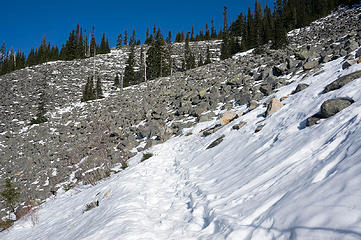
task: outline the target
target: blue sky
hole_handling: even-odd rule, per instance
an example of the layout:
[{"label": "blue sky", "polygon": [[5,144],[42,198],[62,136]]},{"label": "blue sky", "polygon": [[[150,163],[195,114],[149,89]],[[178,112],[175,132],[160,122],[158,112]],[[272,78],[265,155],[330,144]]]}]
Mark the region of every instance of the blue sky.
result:
[{"label": "blue sky", "polygon": [[[196,31],[205,27],[206,22],[210,23],[213,16],[217,31],[223,23],[223,6],[228,6],[228,17],[230,21],[235,19],[241,12],[247,12],[248,6],[254,7],[254,0],[210,0],[206,1],[202,0],[197,1],[193,0],[171,1],[145,1],[141,0],[135,1],[125,1],[105,0],[99,1],[91,0],[85,1],[67,0],[59,1],[39,0],[35,1],[23,0],[16,1],[4,1],[2,4],[2,24],[0,36],[0,45],[4,42],[8,48],[21,49],[27,54],[31,47],[38,47],[44,34],[50,42],[61,47],[66,41],[70,32],[74,29],[78,23],[89,32],[94,24],[97,41],[99,41],[103,31],[109,39],[110,46],[115,46],[117,35],[127,29],[130,33],[135,27],[137,38],[143,41],[147,27],[152,28],[154,24],[160,27],[165,36],[170,29],[174,38],[175,33],[182,30],[190,31],[193,23]],[[272,4],[273,0],[261,0],[262,5],[268,4]]]}]

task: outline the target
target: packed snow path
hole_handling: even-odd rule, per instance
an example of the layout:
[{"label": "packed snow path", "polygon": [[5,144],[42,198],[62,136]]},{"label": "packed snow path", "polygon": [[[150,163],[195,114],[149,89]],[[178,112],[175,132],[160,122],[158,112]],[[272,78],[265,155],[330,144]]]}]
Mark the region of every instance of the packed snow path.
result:
[{"label": "packed snow path", "polygon": [[[325,86],[342,76],[361,70],[361,63],[342,71],[342,58],[326,64],[320,72],[304,79],[302,74],[293,77],[294,83],[282,88],[271,97],[281,98],[290,94],[300,81],[311,85],[303,91],[288,97],[279,111],[264,119],[262,115],[266,109],[262,105],[207,137],[201,137],[200,130],[215,124],[216,120],[200,124],[185,131],[194,133],[189,136],[176,137],[151,149],[154,156],[139,165],[141,153],[131,160],[131,167],[99,183],[94,187],[80,186],[47,201],[37,212],[34,227],[30,216],[19,221],[8,231],[0,233],[0,240],[32,239],[37,240],[65,240],[69,239],[104,240],[181,240],[185,239],[220,240],[235,240],[250,239],[254,240],[293,239],[335,239],[352,240],[361,239],[361,106],[361,78],[354,80],[340,89],[321,95]],[[336,115],[310,127],[305,127],[306,118],[318,112],[323,101],[338,97],[350,97],[356,102]],[[206,150],[207,146],[221,135],[225,135],[224,141],[214,148]],[[99,200],[99,206],[84,212],[86,204]],[[241,121],[248,123],[237,132],[231,127]],[[256,134],[255,128],[261,124],[266,126]],[[244,111],[247,106],[241,106],[236,111]]]}]

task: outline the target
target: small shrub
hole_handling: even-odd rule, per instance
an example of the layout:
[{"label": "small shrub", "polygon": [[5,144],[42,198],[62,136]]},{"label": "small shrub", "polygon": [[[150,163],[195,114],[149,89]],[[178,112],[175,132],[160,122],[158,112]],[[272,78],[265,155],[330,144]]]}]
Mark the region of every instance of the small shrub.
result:
[{"label": "small shrub", "polygon": [[97,201],[86,204],[85,209],[83,212],[83,213],[87,211],[89,211],[94,208],[99,206],[99,202],[97,199]]},{"label": "small shrub", "polygon": [[127,168],[128,168],[128,163],[126,161],[122,161],[121,163],[123,171],[124,170]]},{"label": "small shrub", "polygon": [[5,230],[9,228],[13,225],[13,221],[11,219],[7,219],[4,221],[0,219],[0,232]]},{"label": "small shrub", "polygon": [[144,153],[142,158],[141,161],[142,162],[152,157],[154,155],[151,153]]},{"label": "small shrub", "polygon": [[73,188],[74,186],[74,184],[73,183],[70,183],[63,185],[63,190],[66,192]]}]

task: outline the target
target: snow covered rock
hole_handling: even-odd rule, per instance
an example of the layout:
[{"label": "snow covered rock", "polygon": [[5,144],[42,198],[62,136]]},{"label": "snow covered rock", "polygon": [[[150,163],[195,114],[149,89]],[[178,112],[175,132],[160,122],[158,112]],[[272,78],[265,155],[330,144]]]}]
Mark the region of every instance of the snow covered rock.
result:
[{"label": "snow covered rock", "polygon": [[266,112],[264,114],[265,118],[266,117],[276,112],[282,108],[283,106],[283,105],[277,98],[273,98],[269,104],[268,104]]},{"label": "snow covered rock", "polygon": [[221,125],[223,126],[234,120],[234,119],[238,117],[237,113],[231,110],[232,111],[228,111],[223,114],[220,120]]},{"label": "snow covered rock", "polygon": [[357,71],[339,78],[326,86],[322,93],[328,93],[328,92],[336,90],[341,88],[352,81],[361,77],[361,71]]},{"label": "snow covered rock", "polygon": [[259,106],[258,102],[254,100],[251,100],[248,105],[249,112],[250,111],[251,111],[255,109]]},{"label": "snow covered rock", "polygon": [[298,84],[296,88],[292,93],[293,94],[295,94],[301,91],[302,91],[308,87],[309,87],[309,85],[304,83],[299,83],[301,84]]},{"label": "snow covered rock", "polygon": [[324,118],[328,118],[336,114],[349,106],[354,103],[354,100],[350,98],[345,97],[341,98],[331,99],[324,102],[321,106],[321,114]]},{"label": "snow covered rock", "polygon": [[303,65],[303,69],[306,70],[310,70],[318,66],[319,64],[320,63],[316,60],[308,62],[307,62]]}]

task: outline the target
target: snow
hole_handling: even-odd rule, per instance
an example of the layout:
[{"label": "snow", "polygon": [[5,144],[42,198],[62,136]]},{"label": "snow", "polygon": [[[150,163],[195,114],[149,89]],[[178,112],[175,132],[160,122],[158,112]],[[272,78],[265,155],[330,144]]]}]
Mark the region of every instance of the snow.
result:
[{"label": "snow", "polygon": [[[293,239],[361,239],[361,175],[361,91],[361,79],[357,79],[338,90],[321,95],[325,86],[341,76],[361,70],[361,64],[352,65],[348,70],[342,70],[342,58],[323,65],[323,73],[303,79],[302,75],[292,77],[293,83],[278,90],[272,97],[288,97],[279,111],[266,118],[261,117],[266,108],[262,105],[207,137],[201,137],[201,130],[215,124],[216,120],[198,124],[189,130],[193,135],[172,138],[166,142],[149,149],[154,156],[140,164],[141,152],[130,160],[129,168],[100,182],[95,186],[79,186],[67,192],[60,191],[56,197],[47,200],[38,210],[38,221],[34,226],[29,218],[20,219],[9,231],[0,232],[0,240],[31,239],[41,240],[82,239],[123,239],[148,239],[161,240],[178,239],[235,240],[250,239],[254,240]],[[339,113],[311,127],[305,127],[306,118],[318,112],[322,103],[328,99],[347,96],[354,99],[355,103]],[[289,95],[301,81],[311,86],[295,95]],[[207,146],[222,134],[226,135],[224,141],[214,148],[206,150]],[[86,204],[99,200],[99,207],[84,212]],[[238,131],[232,130],[232,126],[242,121],[248,123]],[[259,124],[266,125],[259,133],[253,133]],[[245,106],[240,106],[236,110],[245,110]],[[51,175],[56,175],[56,168]]]}]

